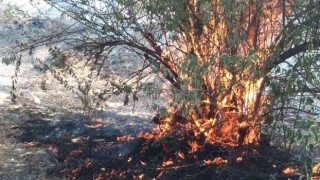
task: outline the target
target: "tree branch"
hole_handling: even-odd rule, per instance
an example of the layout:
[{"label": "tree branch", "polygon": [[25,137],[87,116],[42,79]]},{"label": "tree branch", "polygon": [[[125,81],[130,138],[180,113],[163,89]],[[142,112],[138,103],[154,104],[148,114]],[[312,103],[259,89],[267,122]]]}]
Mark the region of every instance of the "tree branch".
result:
[{"label": "tree branch", "polygon": [[292,57],[300,53],[305,52],[307,51],[310,46],[313,46],[315,48],[319,48],[320,46],[320,40],[318,39],[314,39],[314,40],[307,42],[305,42],[299,45],[297,45],[280,54],[278,59],[271,64],[267,67],[267,72],[270,72],[273,68],[278,66],[280,64],[284,62],[291,57]]}]

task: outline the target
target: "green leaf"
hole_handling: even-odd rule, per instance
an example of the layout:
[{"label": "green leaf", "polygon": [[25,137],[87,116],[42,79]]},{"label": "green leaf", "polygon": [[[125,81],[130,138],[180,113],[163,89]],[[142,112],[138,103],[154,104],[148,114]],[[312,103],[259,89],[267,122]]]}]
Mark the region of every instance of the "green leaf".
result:
[{"label": "green leaf", "polygon": [[198,66],[198,62],[196,58],[191,58],[188,65],[188,68],[187,68],[189,72],[191,72]]},{"label": "green leaf", "polygon": [[162,117],[167,117],[169,115],[167,111],[167,108],[163,107],[162,107],[159,109],[160,117],[164,118]]}]

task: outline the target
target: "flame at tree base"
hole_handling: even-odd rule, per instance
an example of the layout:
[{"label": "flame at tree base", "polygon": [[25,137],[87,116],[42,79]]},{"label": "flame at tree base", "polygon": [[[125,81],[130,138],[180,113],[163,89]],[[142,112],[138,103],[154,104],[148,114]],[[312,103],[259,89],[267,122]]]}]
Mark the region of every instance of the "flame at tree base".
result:
[{"label": "flame at tree base", "polygon": [[190,118],[175,114],[167,118],[160,120],[159,126],[155,127],[152,132],[148,133],[141,133],[138,137],[143,137],[150,140],[161,141],[165,142],[168,138],[173,137],[177,140],[181,142],[182,140],[188,143],[191,152],[195,152],[197,151],[206,144],[228,146],[232,147],[246,145],[251,145],[258,146],[260,141],[260,125],[246,121],[244,115],[237,113],[231,112],[225,114],[223,119],[218,120],[213,118],[207,119],[197,119],[196,121]]},{"label": "flame at tree base", "polygon": [[[214,102],[205,95],[199,110],[189,109],[189,115],[181,115],[182,113],[178,111],[179,107],[172,107],[168,109],[169,116],[161,119],[151,133],[146,133],[141,136],[158,141],[164,140],[169,136],[174,136],[179,139],[183,139],[189,144],[191,152],[195,152],[205,144],[210,144],[214,145],[219,144],[233,147],[250,145],[257,146],[260,144],[260,128],[264,123],[265,121],[263,116],[267,102],[265,101],[266,97],[262,95],[264,83],[263,79],[258,80],[257,82],[245,83],[245,87],[238,88],[235,85],[230,93],[225,95],[218,101]],[[213,106],[214,103],[217,106]]]}]

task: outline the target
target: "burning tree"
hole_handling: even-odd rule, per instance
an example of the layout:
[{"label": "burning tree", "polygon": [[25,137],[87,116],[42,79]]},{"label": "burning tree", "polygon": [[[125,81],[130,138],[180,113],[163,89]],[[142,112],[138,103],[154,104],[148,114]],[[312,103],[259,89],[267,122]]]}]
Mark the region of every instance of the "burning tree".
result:
[{"label": "burning tree", "polygon": [[[184,138],[190,146],[190,151],[195,152],[204,144],[219,144],[231,146],[248,145],[259,145],[260,141],[261,126],[268,122],[268,118],[275,102],[279,101],[277,92],[283,91],[278,83],[283,81],[287,76],[296,75],[290,90],[290,97],[304,93],[311,97],[319,92],[319,83],[316,79],[318,65],[317,61],[320,43],[319,38],[320,2],[316,0],[305,1],[293,0],[275,0],[271,1],[251,0],[183,0],[170,1],[152,0],[119,0],[115,1],[101,0],[72,0],[68,1],[52,0],[44,0],[49,4],[73,19],[80,25],[73,27],[82,30],[66,34],[72,37],[72,41],[64,40],[77,51],[81,53],[96,65],[99,71],[114,47],[122,46],[140,56],[140,60],[146,62],[143,68],[137,70],[136,77],[137,86],[133,86],[123,83],[114,83],[115,86],[128,94],[133,93],[134,100],[137,91],[143,89],[142,78],[147,76],[151,69],[153,73],[171,83],[172,99],[166,112],[162,112],[157,122],[160,126],[147,135],[157,139],[173,134]],[[285,75],[278,79],[274,78],[275,74],[280,73],[282,64],[288,64]],[[294,64],[287,61],[294,58]],[[308,73],[307,68],[313,69]],[[282,98],[283,103],[288,101]],[[281,111],[285,109],[283,104]]]},{"label": "burning tree", "polygon": [[[319,18],[318,1],[311,1],[307,3],[303,1],[286,0],[268,1],[248,0],[212,1],[208,0],[180,1],[172,1],[168,2],[143,0],[135,1],[128,0],[110,1],[92,1],[88,0],[63,2],[58,0],[45,1],[77,22],[73,27],[78,31],[67,31],[46,40],[32,41],[31,49],[51,40],[57,42],[59,38],[68,43],[72,47],[80,52],[95,64],[99,70],[98,75],[104,62],[108,59],[108,55],[115,46],[124,46],[141,57],[141,61],[148,61],[148,65],[137,71],[140,79],[143,72],[152,70],[156,74],[170,82],[172,86],[173,98],[169,110],[160,122],[160,131],[154,136],[161,137],[173,131],[184,131],[190,136],[198,137],[202,142],[193,141],[193,144],[204,143],[220,143],[234,146],[238,145],[259,144],[260,127],[267,121],[267,114],[272,103],[276,98],[271,91],[266,91],[272,80],[272,72],[292,57],[308,52],[315,58],[319,44]],[[132,93],[133,87],[122,83],[116,87],[126,89],[125,93]],[[144,86],[135,86],[137,91]],[[66,36],[71,38],[67,41]]]}]

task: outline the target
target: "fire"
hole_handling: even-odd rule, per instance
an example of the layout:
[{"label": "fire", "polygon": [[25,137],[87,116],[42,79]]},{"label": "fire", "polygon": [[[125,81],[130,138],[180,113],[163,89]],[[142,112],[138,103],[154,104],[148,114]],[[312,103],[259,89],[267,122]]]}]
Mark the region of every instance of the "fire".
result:
[{"label": "fire", "polygon": [[[265,114],[268,108],[268,98],[265,89],[268,72],[268,59],[274,52],[273,45],[277,40],[277,36],[281,35],[283,26],[282,21],[283,13],[292,13],[290,5],[283,8],[281,0],[269,1],[247,0],[234,2],[241,3],[241,8],[231,4],[228,10],[238,12],[227,17],[224,3],[220,0],[215,1],[206,1],[210,13],[216,15],[199,26],[198,22],[203,18],[195,19],[191,18],[181,25],[182,33],[173,41],[167,41],[172,46],[164,47],[161,58],[178,78],[182,89],[178,89],[178,95],[174,97],[172,104],[167,111],[167,117],[161,119],[158,126],[150,133],[140,133],[139,137],[157,141],[162,150],[167,153],[174,149],[169,143],[165,143],[169,136],[182,143],[186,151],[177,151],[174,155],[181,159],[188,157],[200,157],[196,154],[208,145],[227,147],[248,146],[259,146],[260,140],[260,129],[265,121]],[[185,2],[189,6],[187,11],[196,17],[202,16],[201,1],[195,0]],[[220,157],[204,160],[204,164],[227,164],[227,160]],[[171,165],[174,161],[170,159],[163,162],[162,166]],[[242,157],[237,157],[236,162],[244,161]],[[185,63],[187,68],[178,66]],[[182,153],[189,153],[188,155]]]},{"label": "fire", "polygon": [[148,165],[146,163],[140,160],[140,162],[143,166]]},{"label": "fire", "polygon": [[208,165],[212,164],[217,165],[222,165],[227,164],[227,160],[224,159],[220,157],[214,157],[216,158],[205,160],[204,159],[204,163]]},{"label": "fire", "polygon": [[163,172],[162,170],[156,178],[153,178],[153,180],[155,180],[160,179],[160,178],[163,174]]},{"label": "fire", "polygon": [[142,174],[138,176],[138,179],[141,180],[143,179],[144,175],[145,174]]},{"label": "fire", "polygon": [[124,171],[120,171],[113,169],[112,170],[108,175],[111,177],[108,179],[125,179],[125,176],[126,172]]},{"label": "fire", "polygon": [[316,174],[316,173],[320,173],[320,162],[317,163],[317,165],[316,163],[312,169],[312,172]]},{"label": "fire", "polygon": [[185,154],[180,151],[178,151],[177,156],[182,159],[185,159]]},{"label": "fire", "polygon": [[[268,58],[273,51],[272,46],[276,39],[277,35],[282,33],[282,23],[283,7],[280,0],[272,1],[260,1],[256,0],[250,1],[245,0],[241,5],[243,6],[238,14],[233,17],[234,22],[230,23],[228,19],[223,16],[225,9],[220,0],[216,1],[209,1],[207,5],[212,13],[222,15],[213,17],[199,29],[197,23],[191,18],[190,23],[183,26],[186,30],[176,41],[169,42],[173,46],[164,47],[161,57],[168,61],[168,65],[174,73],[181,77],[181,81],[185,81],[188,83],[183,86],[187,92],[194,93],[198,90],[201,94],[200,101],[195,103],[191,100],[183,100],[176,105],[169,108],[167,113],[171,115],[163,119],[158,128],[154,130],[154,134],[144,134],[150,138],[160,139],[170,133],[185,134],[196,137],[204,137],[205,143],[214,144],[222,144],[230,146],[249,145],[259,145],[260,137],[260,127],[264,121],[263,116],[267,109],[267,99],[264,93],[264,89],[266,82],[266,78],[260,74],[264,74]],[[196,59],[196,64],[200,67],[206,67],[205,73],[200,72],[198,76],[194,78],[195,70],[181,70],[175,66],[172,62],[187,63],[191,63],[192,58]],[[191,153],[198,151],[203,143],[191,138],[189,144]],[[201,12],[198,0],[188,2],[192,12],[196,16]],[[187,108],[189,114],[182,117],[183,121],[175,119],[179,109],[182,108],[182,103]],[[285,13],[292,12],[291,7],[287,6]],[[200,88],[195,85],[199,80],[201,84]],[[231,6],[235,11],[239,11],[232,4]],[[232,44],[232,38],[234,38],[236,43]],[[238,39],[232,36],[239,36]],[[179,49],[172,48],[178,46]]]},{"label": "fire", "polygon": [[243,157],[237,157],[236,160],[237,163],[240,163],[243,159]]},{"label": "fire", "polygon": [[82,169],[78,168],[76,168],[72,170],[71,173],[72,174],[76,174]]},{"label": "fire", "polygon": [[172,159],[170,159],[168,160],[163,162],[162,165],[164,167],[168,166],[173,164],[173,163]]},{"label": "fire", "polygon": [[282,173],[287,174],[294,174],[298,172],[298,169],[293,167],[287,167],[286,169],[282,170]]},{"label": "fire", "polygon": [[119,136],[117,137],[117,141],[133,141],[134,139],[132,136],[128,135],[126,136]]},{"label": "fire", "polygon": [[199,147],[196,141],[191,141],[190,140],[189,145],[191,148],[190,153],[192,153],[198,151],[198,150],[200,146]]},{"label": "fire", "polygon": [[104,125],[104,121],[101,119],[97,119],[93,121],[93,124],[89,125],[85,125],[85,127],[91,129],[95,129],[103,126]]}]

